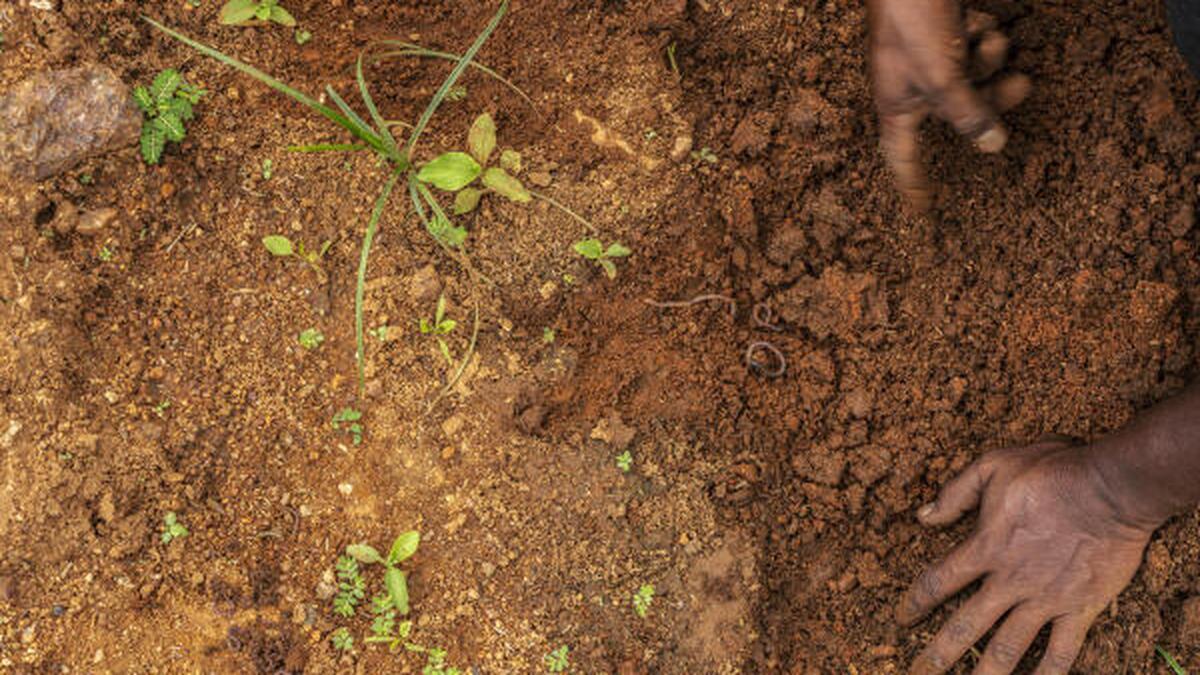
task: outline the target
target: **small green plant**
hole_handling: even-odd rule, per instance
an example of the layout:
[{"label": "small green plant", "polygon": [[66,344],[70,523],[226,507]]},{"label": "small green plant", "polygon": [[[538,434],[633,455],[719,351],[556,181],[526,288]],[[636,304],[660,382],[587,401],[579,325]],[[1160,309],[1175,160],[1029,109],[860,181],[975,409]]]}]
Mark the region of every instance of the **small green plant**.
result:
[{"label": "small green plant", "polygon": [[447,92],[446,100],[456,102],[466,99],[468,95],[468,90],[466,86],[462,85],[456,85]]},{"label": "small green plant", "polygon": [[144,115],[140,141],[140,148],[143,159],[148,164],[154,165],[159,163],[167,142],[181,142],[186,136],[185,122],[195,117],[193,107],[206,92],[187,83],[181,74],[174,69],[165,69],[156,76],[149,88],[140,85],[134,89],[133,96]]},{"label": "small green plant", "polygon": [[457,321],[445,318],[446,303],[444,294],[439,296],[433,321],[431,322],[424,318],[419,319],[419,331],[425,335],[432,335],[436,338],[439,349],[447,361],[452,365],[454,364],[449,348],[443,336],[448,335],[457,327]]},{"label": "small green plant", "polygon": [[573,249],[580,255],[599,264],[610,279],[614,279],[617,274],[616,266],[612,259],[617,258],[627,257],[633,253],[630,249],[619,243],[612,243],[606,249],[600,240],[592,238],[580,241],[573,244]]},{"label": "small green plant", "polygon": [[365,564],[382,564],[385,568],[384,580],[391,607],[402,616],[406,616],[410,611],[408,595],[407,576],[397,565],[412,557],[419,547],[420,536],[418,531],[408,531],[398,536],[394,541],[387,557],[383,557],[376,549],[366,544],[355,544],[347,546],[346,554],[358,562]]},{"label": "small green plant", "polygon": [[333,611],[343,617],[350,617],[354,615],[355,609],[365,595],[365,582],[361,575],[357,560],[350,556],[340,556],[335,565],[338,582],[338,591],[333,600]]},{"label": "small green plant", "polygon": [[294,34],[294,37],[296,44],[302,46],[310,42],[313,36],[310,31],[302,29],[297,29]]},{"label": "small green plant", "polygon": [[635,611],[639,617],[645,618],[654,598],[655,592],[655,588],[653,584],[643,584],[633,596],[633,604]]},{"label": "small green plant", "polygon": [[461,675],[461,670],[456,667],[447,666],[445,662],[447,654],[446,650],[439,648],[428,648],[412,643],[406,643],[405,647],[408,651],[418,653],[424,653],[426,656],[426,664],[422,670],[422,675]]},{"label": "small green plant", "polygon": [[1179,663],[1172,654],[1164,649],[1163,647],[1156,645],[1155,650],[1166,663],[1175,675],[1188,675],[1187,671]]},{"label": "small green plant", "polygon": [[556,331],[552,328],[548,327],[544,327],[543,331],[542,340],[544,344],[553,344],[556,339]]},{"label": "small green plant", "polygon": [[695,160],[703,161],[709,164],[716,164],[720,161],[718,157],[709,147],[705,146],[698,151],[693,151],[690,156]]},{"label": "small green plant", "polygon": [[331,642],[334,648],[343,652],[352,652],[354,648],[354,639],[347,628],[341,627],[334,631],[330,637]]},{"label": "small green plant", "polygon": [[163,518],[163,523],[160,536],[162,543],[169,544],[172,540],[188,536],[189,530],[183,524],[179,522],[176,513],[172,511],[168,511]]},{"label": "small green plant", "polygon": [[677,42],[671,42],[666,49],[668,60],[671,68],[676,77],[681,77],[681,75],[676,56],[677,46]]},{"label": "small green plant", "polygon": [[292,27],[296,25],[296,20],[290,13],[278,4],[278,0],[230,0],[222,8],[220,12],[220,23],[227,25],[242,25],[256,20],[262,22],[270,21],[285,26]]},{"label": "small green plant", "polygon": [[308,250],[302,241],[294,244],[291,239],[283,235],[268,235],[262,239],[263,246],[273,255],[277,257],[293,257],[305,263],[316,272],[319,276],[324,277],[324,272],[321,266],[321,262],[332,245],[332,240],[326,240],[315,250]]},{"label": "small green plant", "polygon": [[171,402],[168,400],[163,400],[153,406],[152,410],[158,417],[163,418],[165,417],[166,410],[171,406]]},{"label": "small green plant", "polygon": [[113,259],[114,255],[113,251],[107,246],[103,246],[97,254],[98,259],[104,262],[109,262]]},{"label": "small green plant", "polygon": [[325,341],[325,337],[317,328],[307,328],[298,335],[298,341],[301,347],[307,350],[316,350]]},{"label": "small green plant", "polygon": [[630,452],[627,450],[616,457],[616,463],[618,467],[622,472],[627,473],[631,470],[633,457]]},{"label": "small green plant", "polygon": [[385,325],[381,325],[369,331],[371,335],[382,342],[385,342],[389,340],[390,336],[389,326]]},{"label": "small green plant", "polygon": [[565,672],[569,665],[569,658],[568,660],[569,649],[567,645],[563,645],[549,653],[544,657],[544,661],[547,667],[548,672],[553,673],[558,673]]},{"label": "small green plant", "polygon": [[269,158],[262,159],[261,168],[261,175],[264,180],[270,180],[273,176],[273,161]]},{"label": "small green plant", "polygon": [[362,417],[362,412],[351,408],[345,408],[335,413],[331,421],[331,425],[334,430],[342,430],[344,425],[344,430],[351,434],[354,445],[360,445],[362,441],[363,428],[359,422]]}]

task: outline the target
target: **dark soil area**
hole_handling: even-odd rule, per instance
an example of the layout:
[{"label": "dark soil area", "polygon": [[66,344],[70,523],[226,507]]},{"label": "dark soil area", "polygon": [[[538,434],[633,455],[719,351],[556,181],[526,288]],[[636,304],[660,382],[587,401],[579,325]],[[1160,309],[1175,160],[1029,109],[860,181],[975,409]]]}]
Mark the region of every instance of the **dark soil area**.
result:
[{"label": "dark soil area", "polygon": [[[926,129],[932,178],[941,186],[935,217],[906,215],[879,155],[865,64],[865,11],[861,4],[784,1],[517,2],[478,58],[529,93],[533,107],[478,72],[466,77],[466,98],[444,105],[418,158],[461,147],[472,119],[485,110],[496,116],[500,145],[523,153],[526,182],[590,218],[603,237],[634,249],[613,281],[570,249],[587,231],[555,208],[489,200],[466,222],[474,264],[494,283],[477,286],[422,230],[398,198],[385,218],[368,270],[367,326],[389,328],[367,344],[365,395],[355,393],[353,299],[359,241],[384,176],[372,157],[286,153],[286,145],[347,140],[294,103],[156,33],[137,18],[141,11],[315,94],[328,84],[348,94],[359,49],[389,36],[460,52],[492,15],[491,3],[283,0],[314,38],[302,47],[282,27],[220,27],[217,3],[64,2],[0,8],[0,91],[36,71],[101,61],[133,86],[172,66],[209,91],[184,142],[151,168],[129,147],[0,202],[0,672],[421,672],[419,656],[359,642],[353,656],[335,652],[328,637],[342,625],[361,637],[370,618],[341,619],[329,610],[329,574],[345,544],[366,540],[382,548],[401,530],[420,529],[423,544],[409,566],[415,642],[447,649],[449,662],[473,673],[542,673],[547,652],[569,644],[573,673],[902,673],[949,610],[905,632],[891,622],[892,607],[910,579],[969,533],[971,520],[939,533],[920,529],[912,512],[983,451],[1058,434],[1086,440],[1113,431],[1196,376],[1200,325],[1198,86],[1173,48],[1158,3],[976,2],[997,15],[1014,42],[1014,65],[1037,83],[1032,98],[1006,118],[1013,140],[1001,156],[981,156],[939,124]],[[1156,535],[1136,580],[1093,628],[1077,673],[1164,673],[1155,644],[1200,670],[1200,512],[1174,519]],[[386,117],[413,121],[450,67],[442,61],[396,60],[369,68],[368,79]],[[451,374],[435,343],[415,329],[444,291],[460,327],[448,340],[455,354],[466,353],[474,297],[481,301],[478,349],[452,395],[425,411]],[[321,274],[268,256],[258,241],[272,232],[332,245]],[[62,206],[118,208],[120,217],[98,236],[53,228]],[[753,342],[770,341],[787,360],[781,378],[746,362]],[[351,404],[365,412],[362,445],[329,426],[332,414]],[[165,545],[158,532],[165,512],[176,512],[191,534]],[[646,618],[635,615],[630,597],[647,582],[658,590]],[[688,300],[706,293],[734,298],[663,310],[644,302]],[[318,351],[301,350],[294,336],[315,326],[328,338]],[[621,472],[614,458],[628,449],[633,470]]]}]

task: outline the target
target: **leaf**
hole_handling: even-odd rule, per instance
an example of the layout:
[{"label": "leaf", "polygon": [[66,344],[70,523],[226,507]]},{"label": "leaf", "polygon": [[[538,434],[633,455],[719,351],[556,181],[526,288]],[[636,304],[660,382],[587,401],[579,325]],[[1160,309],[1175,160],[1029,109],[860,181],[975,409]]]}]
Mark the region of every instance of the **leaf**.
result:
[{"label": "leaf", "polygon": [[438,338],[437,342],[439,347],[439,350],[447,362],[453,365],[454,361],[447,344],[442,338]]},{"label": "leaf", "polygon": [[633,252],[625,246],[619,243],[612,243],[604,253],[604,257],[614,258],[615,257],[627,257]]},{"label": "leaf", "polygon": [[272,6],[265,4],[263,4],[256,7],[255,14],[255,18],[262,21],[266,21],[270,19],[272,11]]},{"label": "leaf", "polygon": [[190,120],[194,117],[193,105],[190,101],[182,97],[176,96],[168,101],[165,106],[165,112],[174,115],[181,120]]},{"label": "leaf", "polygon": [[222,7],[219,16],[220,22],[225,25],[241,24],[255,17],[258,7],[256,0],[231,0]]},{"label": "leaf", "polygon": [[439,323],[436,328],[438,334],[442,334],[443,335],[451,333],[457,326],[457,321],[452,319],[448,319]]},{"label": "leaf", "polygon": [[150,94],[156,103],[164,103],[173,96],[179,87],[183,80],[182,76],[174,69],[166,69],[159,73],[154,79],[150,88]]},{"label": "leaf", "polygon": [[270,8],[270,20],[283,26],[292,27],[296,25],[296,20],[289,12],[282,7],[277,5]]},{"label": "leaf", "polygon": [[403,571],[394,567],[389,567],[385,573],[385,585],[392,598],[393,605],[398,613],[402,615],[407,615],[410,610],[406,575]]},{"label": "leaf", "polygon": [[454,248],[460,247],[466,239],[467,233],[464,228],[454,226],[450,221],[440,214],[436,214],[433,219],[428,222],[427,229],[434,238],[446,246]]},{"label": "leaf", "polygon": [[140,148],[142,156],[145,162],[152,165],[158,164],[161,158],[166,142],[166,137],[164,132],[153,124],[148,123],[143,126],[140,141]]},{"label": "leaf", "polygon": [[477,208],[483,194],[482,191],[476,188],[467,187],[457,193],[453,209],[454,215],[461,215],[469,213],[473,211]]},{"label": "leaf", "polygon": [[262,242],[269,252],[276,256],[284,257],[293,255],[293,245],[290,239],[285,236],[279,235],[270,235],[263,238]]},{"label": "leaf", "polygon": [[490,113],[482,113],[474,122],[468,134],[468,148],[471,154],[482,165],[486,165],[496,146],[496,125]]},{"label": "leaf", "polygon": [[186,134],[185,128],[179,117],[172,113],[164,113],[153,120],[153,124],[162,130],[168,140],[175,142],[179,142],[183,140]]},{"label": "leaf", "polygon": [[422,182],[431,184],[440,189],[447,191],[456,191],[465,187],[477,178],[482,170],[480,166],[470,155],[460,152],[448,152],[436,158],[421,168],[417,175],[417,179]]},{"label": "leaf", "polygon": [[580,255],[591,260],[598,260],[602,258],[604,249],[602,243],[596,239],[588,239],[577,242],[573,245],[573,249]]},{"label": "leaf", "polygon": [[522,168],[522,157],[520,153],[514,150],[506,149],[501,153],[500,160],[500,167],[514,175],[520,174]]},{"label": "leaf", "polygon": [[617,275],[617,269],[614,263],[610,259],[602,258],[597,261],[604,270],[609,279],[615,279]]},{"label": "leaf", "polygon": [[352,557],[362,564],[369,564],[382,563],[384,560],[378,551],[370,545],[364,544],[351,544],[346,547],[346,554]]},{"label": "leaf", "polygon": [[429,334],[433,331],[433,327],[424,317],[419,320],[419,329],[422,334]]},{"label": "leaf", "polygon": [[418,531],[409,531],[401,534],[394,541],[388,556],[387,561],[389,565],[395,565],[406,560],[414,555],[418,549],[420,540],[420,535]]},{"label": "leaf", "polygon": [[134,99],[137,104],[146,114],[150,114],[154,112],[155,108],[153,100],[149,91],[145,86],[139,85],[134,89],[133,94]]},{"label": "leaf", "polygon": [[435,311],[434,323],[440,325],[444,317],[446,307],[446,303],[444,294],[440,294],[438,299]]},{"label": "leaf", "polygon": [[493,167],[488,169],[484,172],[482,180],[483,184],[509,200],[520,203],[529,203],[533,197],[520,181],[502,169]]}]

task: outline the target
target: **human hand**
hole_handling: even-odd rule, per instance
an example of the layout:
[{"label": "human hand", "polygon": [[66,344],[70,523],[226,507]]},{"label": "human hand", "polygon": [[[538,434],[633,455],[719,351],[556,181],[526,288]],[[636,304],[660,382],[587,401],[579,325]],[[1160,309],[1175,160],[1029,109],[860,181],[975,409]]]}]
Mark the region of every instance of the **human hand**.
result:
[{"label": "human hand", "polygon": [[999,675],[1011,673],[1045,624],[1052,624],[1049,645],[1034,675],[1067,675],[1094,620],[1131,580],[1139,566],[1153,527],[1123,516],[1116,505],[1120,501],[1094,465],[1088,450],[1056,442],[988,453],[944,487],[936,501],[918,511],[918,518],[926,526],[946,526],[980,505],[980,517],[974,534],[943,560],[925,570],[899,602],[896,615],[898,623],[908,627],[976,579],[985,577],[981,588],[960,606],[913,664],[910,672],[921,675],[943,674],[1007,612],[1007,617],[990,639],[974,675]]},{"label": "human hand", "polygon": [[[871,70],[880,124],[881,145],[901,192],[915,209],[925,212],[931,204],[931,191],[920,159],[919,126],[930,113],[951,124],[985,153],[1000,152],[1009,137],[996,115],[1020,103],[1032,89],[1029,78],[1014,74],[976,90],[971,81],[990,80],[1005,64],[1009,42],[996,28],[995,20],[987,14],[969,11],[964,19],[957,0],[870,0],[871,42]],[[974,45],[973,58],[968,61],[968,47]]]}]

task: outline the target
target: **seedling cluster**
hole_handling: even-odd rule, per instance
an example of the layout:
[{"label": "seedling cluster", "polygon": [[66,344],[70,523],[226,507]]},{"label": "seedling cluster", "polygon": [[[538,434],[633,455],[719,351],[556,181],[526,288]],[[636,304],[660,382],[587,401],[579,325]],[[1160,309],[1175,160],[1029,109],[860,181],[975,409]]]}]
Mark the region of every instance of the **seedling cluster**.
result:
[{"label": "seedling cluster", "polygon": [[185,122],[194,118],[194,107],[206,92],[187,83],[181,74],[175,69],[165,69],[156,76],[149,88],[140,85],[134,89],[133,96],[144,115],[140,141],[140,150],[145,163],[153,165],[159,163],[167,142],[182,142],[186,136]]},{"label": "seedling cluster", "polygon": [[183,524],[179,522],[176,513],[172,511],[169,511],[164,515],[160,538],[163,544],[169,544],[172,540],[182,538],[189,535],[189,530]]},{"label": "seedling cluster", "polygon": [[643,584],[633,596],[633,604],[635,612],[639,617],[644,618],[646,617],[655,595],[655,588],[653,584]]},{"label": "seedling cluster", "polygon": [[445,318],[446,303],[444,294],[439,297],[435,311],[434,319],[430,321],[424,318],[419,319],[419,329],[422,334],[434,336],[441,352],[447,362],[453,365],[454,361],[444,337],[453,331],[458,324],[455,320]]},{"label": "seedling cluster", "polygon": [[295,18],[285,9],[279,5],[279,0],[230,0],[222,8],[220,12],[220,23],[227,25],[240,25],[247,24],[253,21],[266,22],[272,22],[289,27],[293,27],[297,24]]},{"label": "seedling cluster", "polygon": [[592,238],[576,242],[573,247],[576,252],[585,258],[597,262],[611,280],[617,276],[617,269],[613,259],[627,257],[633,252],[621,243],[613,243],[605,247],[599,239]]},{"label": "seedling cluster", "polygon": [[343,430],[351,434],[353,445],[360,445],[362,441],[363,428],[359,421],[361,420],[363,413],[353,408],[348,407],[336,412],[331,421],[331,425],[334,430]]}]

